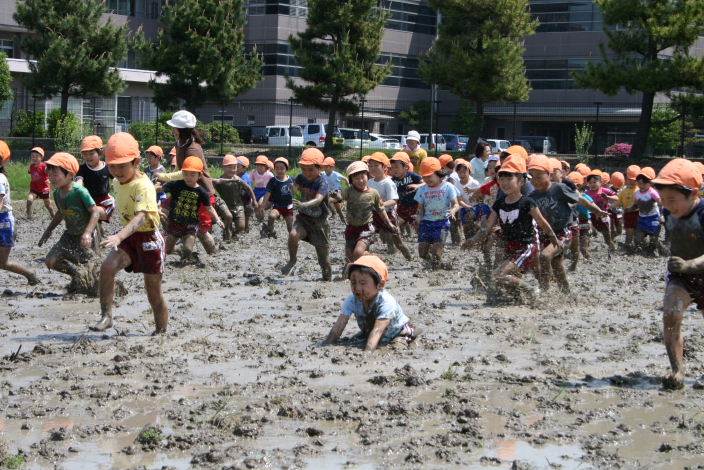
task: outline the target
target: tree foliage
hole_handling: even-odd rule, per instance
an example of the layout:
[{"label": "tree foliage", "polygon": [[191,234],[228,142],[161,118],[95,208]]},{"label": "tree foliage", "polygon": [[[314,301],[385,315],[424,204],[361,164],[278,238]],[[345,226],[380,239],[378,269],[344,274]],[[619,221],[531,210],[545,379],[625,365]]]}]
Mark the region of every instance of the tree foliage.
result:
[{"label": "tree foliage", "polygon": [[429,132],[430,128],[430,113],[431,109],[429,101],[418,101],[399,113],[399,118],[409,129],[413,129],[422,132]]},{"label": "tree foliage", "polygon": [[183,101],[186,108],[192,109],[208,101],[223,104],[228,102],[244,91],[255,86],[261,78],[262,60],[256,49],[248,52],[245,48],[244,28],[246,21],[244,0],[184,0],[166,3],[161,21],[161,28],[154,42],[143,41],[139,48],[146,66],[155,70],[158,78],[165,79],[164,83],[152,79],[150,86],[154,92],[154,101],[160,109],[177,109]]},{"label": "tree foliage", "polygon": [[13,91],[11,85],[12,79],[10,71],[6,59],[6,55],[2,52],[0,52],[0,109],[3,105],[3,104],[13,98]]},{"label": "tree foliage", "polygon": [[31,33],[22,36],[21,47],[33,60],[28,60],[30,72],[25,78],[25,84],[30,91],[44,97],[61,95],[61,114],[66,115],[69,96],[85,96],[91,94],[103,96],[112,95],[123,88],[123,83],[115,67],[126,56],[128,48],[128,26],[117,26],[103,19],[106,9],[103,0],[19,0],[14,18],[19,25],[27,29]]},{"label": "tree foliage", "polygon": [[[354,95],[365,95],[383,81],[390,71],[390,63],[378,64],[380,49],[387,14],[377,8],[377,0],[308,0],[307,30],[289,38],[296,60],[302,68],[300,76],[302,83],[287,77],[287,85],[293,92],[295,99],[304,105],[320,109],[329,112],[328,126],[335,127],[337,112],[357,113],[359,108]],[[332,144],[332,138],[325,141],[326,151]]]},{"label": "tree foliage", "polygon": [[641,114],[631,156],[635,158],[643,156],[652,122],[653,101],[656,93],[682,87],[702,88],[704,73],[704,59],[692,56],[689,50],[704,29],[704,0],[595,0],[602,10],[605,26],[604,31],[608,38],[608,48],[601,46],[602,62],[589,64],[584,71],[575,74],[576,81],[581,86],[597,89],[612,96],[623,88],[629,93],[642,92]]}]

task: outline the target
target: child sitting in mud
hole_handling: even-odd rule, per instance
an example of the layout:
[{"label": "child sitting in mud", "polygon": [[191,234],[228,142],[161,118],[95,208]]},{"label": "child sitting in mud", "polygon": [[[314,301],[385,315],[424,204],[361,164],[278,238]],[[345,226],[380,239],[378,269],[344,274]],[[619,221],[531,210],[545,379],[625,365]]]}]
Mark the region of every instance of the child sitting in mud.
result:
[{"label": "child sitting in mud", "polygon": [[233,217],[225,223],[225,227],[223,231],[223,239],[226,241],[231,239],[239,233],[243,233],[246,227],[245,210],[245,206],[243,198],[243,192],[249,194],[249,201],[255,201],[255,196],[253,190],[244,180],[237,175],[237,169],[239,165],[237,158],[233,155],[228,154],[224,156],[222,164],[223,172],[222,177],[213,180],[213,184],[220,197],[225,203]]},{"label": "child sitting in mud", "polygon": [[388,281],[388,269],[384,262],[376,256],[370,255],[364,255],[348,266],[347,276],[350,281],[352,294],[346,298],[342,306],[342,311],[323,344],[335,344],[344,331],[350,317],[354,316],[361,331],[359,336],[366,340],[365,351],[373,351],[382,343],[386,343],[398,339],[403,339],[407,344],[417,338],[419,332],[409,320],[396,300],[384,289]]},{"label": "child sitting in mud", "polygon": [[685,372],[683,349],[684,341],[681,335],[681,327],[684,314],[689,305],[693,303],[704,313],[704,201],[699,196],[698,191],[702,184],[702,176],[694,164],[686,159],[674,159],[667,164],[652,182],[659,192],[663,206],[670,211],[667,223],[671,248],[671,255],[667,264],[666,287],[663,302],[663,336],[672,371],[663,381],[664,388],[679,389],[683,387]]},{"label": "child sitting in mud", "polygon": [[[92,248],[94,232],[100,219],[102,212],[85,187],[74,182],[74,178],[79,169],[79,164],[76,158],[67,153],[57,152],[46,162],[48,176],[54,189],[53,196],[57,208],[57,212],[39,240],[38,246],[42,246],[49,238],[54,229],[64,220],[66,229],[57,242],[51,249],[46,257],[45,263],[48,268],[68,275],[74,278],[78,276],[79,271],[78,267],[89,262],[96,254]],[[93,282],[88,283],[93,285],[85,287],[97,288],[97,264]]]}]

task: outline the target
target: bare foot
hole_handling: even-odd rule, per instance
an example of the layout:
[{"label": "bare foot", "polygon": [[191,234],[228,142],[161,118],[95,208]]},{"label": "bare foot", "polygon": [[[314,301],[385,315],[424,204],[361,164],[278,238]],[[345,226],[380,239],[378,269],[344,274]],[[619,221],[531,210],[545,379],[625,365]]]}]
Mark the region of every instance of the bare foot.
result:
[{"label": "bare foot", "polygon": [[88,328],[92,331],[96,331],[101,332],[107,330],[113,326],[112,317],[109,315],[103,315],[99,321],[93,326]]},{"label": "bare foot", "polygon": [[27,281],[30,286],[34,286],[38,284],[39,282],[38,278],[37,277],[34,273],[31,273],[27,276],[26,277]]},{"label": "bare foot", "polygon": [[285,266],[281,268],[281,273],[284,275],[288,275],[295,265],[297,260],[295,259],[291,259]]},{"label": "bare foot", "polygon": [[674,372],[664,377],[662,383],[664,388],[670,390],[681,390],[684,386],[684,372]]}]

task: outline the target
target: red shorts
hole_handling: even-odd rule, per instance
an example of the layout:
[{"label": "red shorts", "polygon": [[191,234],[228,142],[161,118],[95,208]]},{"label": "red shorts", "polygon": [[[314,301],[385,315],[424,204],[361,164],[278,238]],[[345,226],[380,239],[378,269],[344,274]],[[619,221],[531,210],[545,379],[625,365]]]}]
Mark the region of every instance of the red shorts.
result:
[{"label": "red shorts", "polygon": [[572,224],[574,225],[570,225],[569,228],[571,234],[571,238],[575,239],[573,238],[579,237],[580,233],[580,225],[578,224]]},{"label": "red shorts", "polygon": [[167,224],[165,232],[169,235],[179,239],[186,236],[191,235],[196,236],[198,233],[198,224],[182,224],[169,220]]},{"label": "red shorts", "polygon": [[[213,222],[212,217],[207,206],[200,206],[198,210],[199,226],[199,233],[206,233],[211,231],[213,226]],[[210,199],[211,207],[215,207],[215,194],[210,195]]]},{"label": "red shorts", "polygon": [[366,224],[362,226],[347,225],[344,234],[346,248],[352,250],[356,247],[357,242],[364,241],[370,246],[374,241],[376,230],[373,224]]},{"label": "red shorts", "polygon": [[136,232],[120,243],[119,248],[125,252],[129,256],[131,263],[125,270],[128,272],[150,274],[162,274],[165,254],[164,240],[159,231],[152,231],[148,232]]},{"label": "red shorts", "polygon": [[[558,246],[563,250],[569,246],[571,242],[572,237],[572,233],[569,227],[567,227],[560,233],[556,232],[555,234],[558,240]],[[549,238],[541,233],[539,237],[541,250],[545,249],[547,246],[551,244]]]},{"label": "red shorts", "polygon": [[611,219],[607,217],[603,219],[595,214],[594,213],[591,220],[594,228],[599,232],[610,231]]},{"label": "red shorts", "polygon": [[635,229],[637,228],[639,213],[636,209],[635,211],[628,211],[624,212],[623,217],[623,224],[625,229]]},{"label": "red shorts", "polygon": [[30,193],[34,195],[36,199],[43,199],[41,200],[49,199],[50,195],[50,191],[48,189],[40,188],[30,188]]},{"label": "red shorts", "polygon": [[284,218],[293,217],[294,213],[293,208],[281,207],[274,207],[273,210],[276,210],[279,214],[280,216]]},{"label": "red shorts", "polygon": [[398,217],[407,223],[414,224],[416,219],[418,205],[408,205],[399,203],[397,206],[397,213]]},{"label": "red shorts", "polygon": [[538,243],[525,244],[520,242],[512,241],[507,241],[504,246],[506,260],[512,262],[523,272],[530,270],[534,265],[539,253]]},{"label": "red shorts", "polygon": [[106,194],[93,199],[96,204],[104,209],[107,215],[107,222],[109,222],[115,206],[115,200],[110,194]]}]

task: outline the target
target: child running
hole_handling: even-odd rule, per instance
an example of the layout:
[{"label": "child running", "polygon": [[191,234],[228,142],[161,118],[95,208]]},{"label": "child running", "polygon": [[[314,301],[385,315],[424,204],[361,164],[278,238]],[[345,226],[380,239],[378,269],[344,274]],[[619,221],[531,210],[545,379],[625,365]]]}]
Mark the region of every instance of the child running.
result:
[{"label": "child running", "polygon": [[110,220],[111,215],[115,205],[114,198],[109,194],[110,188],[110,184],[112,177],[106,164],[101,159],[103,152],[103,141],[98,135],[91,135],[84,138],[81,144],[81,155],[84,162],[80,166],[76,178],[76,182],[81,182],[88,191],[100,211],[100,221],[106,222]]},{"label": "child running", "polygon": [[425,184],[416,191],[415,199],[418,203],[417,221],[418,229],[418,254],[423,259],[429,259],[432,269],[439,269],[445,241],[450,228],[450,220],[455,218],[459,208],[455,189],[448,183],[444,181],[439,160],[433,157],[425,157],[421,163],[421,175]]},{"label": "child running", "polygon": [[23,266],[9,261],[10,252],[14,246],[15,240],[15,220],[13,214],[10,187],[9,182],[5,174],[5,167],[9,162],[11,155],[9,147],[4,141],[0,140],[0,269],[24,276],[27,280],[29,284],[33,286],[38,284],[38,280],[34,272]]},{"label": "child running", "polygon": [[[576,205],[577,221],[577,231],[572,233],[572,236],[577,238],[577,251],[574,250],[574,243],[571,247],[572,251],[571,253],[572,257],[569,270],[575,272],[579,261],[580,253],[586,260],[590,259],[589,244],[590,246],[591,220],[591,213],[587,208],[578,204]],[[568,174],[568,178],[575,186],[580,195],[589,202],[593,203],[591,197],[583,192],[584,184],[584,176],[578,172],[575,171]]]},{"label": "child running", "polygon": [[298,247],[301,240],[308,242],[315,248],[319,264],[321,268],[323,281],[330,281],[332,276],[331,266],[329,260],[329,242],[330,238],[328,220],[327,222],[328,212],[326,203],[328,192],[326,181],[321,177],[321,169],[324,159],[322,152],[316,148],[311,147],[304,150],[301,155],[299,162],[301,174],[297,175],[294,181],[294,192],[299,191],[301,195],[301,200],[294,199],[294,207],[298,212],[294,220],[293,228],[289,234],[288,241],[289,261],[281,270],[282,274],[287,275],[297,262]]},{"label": "child running", "polygon": [[38,246],[42,246],[49,238],[54,229],[64,220],[66,229],[59,239],[50,250],[46,257],[45,263],[48,268],[73,277],[76,273],[76,265],[84,264],[91,260],[96,254],[92,248],[93,234],[101,217],[101,212],[86,188],[81,185],[74,183],[74,178],[79,169],[78,159],[67,153],[57,152],[47,162],[47,169],[49,177],[54,188],[53,197],[58,210],[38,242]]},{"label": "child running", "polygon": [[396,152],[390,160],[390,173],[393,181],[397,188],[398,198],[397,212],[400,232],[408,228],[412,227],[415,231],[416,223],[415,215],[416,217],[418,204],[414,197],[417,190],[423,183],[422,177],[413,171],[413,166],[407,153],[403,152]]},{"label": "child running", "polygon": [[[244,231],[248,233],[249,231],[251,217],[254,215],[254,203],[256,199],[253,190],[251,191],[246,188],[242,188],[241,196],[244,209],[245,223],[245,227]],[[250,162],[248,158],[244,156],[237,156],[237,170],[236,175],[242,179],[249,187],[251,189],[253,186],[252,180],[250,172],[247,171],[250,165]]]},{"label": "child running", "polygon": [[601,233],[611,253],[616,249],[611,234],[611,220],[608,213],[611,201],[618,202],[618,199],[613,191],[602,186],[603,181],[602,177],[602,173],[599,169],[594,169],[587,175],[586,180],[587,187],[585,194],[589,195],[603,213],[598,217],[592,217],[592,224],[594,229]]},{"label": "child running", "polygon": [[30,156],[31,162],[28,171],[30,175],[30,185],[29,192],[26,203],[26,216],[27,220],[32,220],[32,204],[35,199],[41,199],[52,219],[55,216],[51,205],[50,196],[50,187],[46,164],[42,161],[45,155],[44,150],[40,147],[33,147],[30,152]]},{"label": "child running", "polygon": [[658,192],[651,186],[651,182],[656,176],[653,168],[648,167],[644,167],[636,178],[638,189],[635,193],[635,203],[638,208],[639,215],[635,243],[637,248],[646,251],[645,241],[648,239],[647,252],[654,255],[656,251],[663,251],[659,241],[660,229],[660,220],[661,216],[659,206],[661,201]]},{"label": "child running", "polygon": [[346,223],[342,210],[340,199],[340,194],[342,190],[342,183],[349,184],[349,181],[342,174],[335,170],[336,162],[332,157],[325,157],[323,164],[323,176],[326,180],[328,187],[329,194],[332,205],[341,222]]},{"label": "child running", "polygon": [[243,195],[245,193],[249,196],[248,201],[254,201],[255,197],[252,188],[241,178],[237,174],[239,163],[237,158],[233,155],[228,154],[224,156],[222,164],[223,172],[222,177],[213,180],[213,184],[220,197],[225,203],[233,217],[225,221],[225,226],[223,230],[223,239],[227,241],[231,240],[238,234],[246,231],[245,205]]},{"label": "child running", "polygon": [[117,133],[110,137],[104,152],[111,173],[116,180],[115,197],[123,228],[116,234],[107,237],[101,244],[110,250],[101,267],[100,274],[100,297],[101,319],[90,329],[94,331],[105,331],[113,326],[113,305],[115,289],[115,278],[118,272],[124,269],[129,272],[143,273],[145,289],[150,306],[154,316],[155,328],[153,335],[166,332],[168,321],[168,309],[162,293],[162,279],[164,255],[164,242],[159,230],[160,221],[156,201],[156,192],[154,186],[146,176],[139,171],[140,155],[138,142],[129,133]]},{"label": "child running", "polygon": [[[167,172],[161,163],[163,156],[163,149],[158,146],[154,145],[147,148],[145,154],[146,154],[148,166],[146,168],[145,173],[152,182],[156,184],[158,175]],[[166,198],[166,194],[162,191],[157,191],[157,200],[160,207]]]},{"label": "child running", "polygon": [[625,186],[617,193],[618,201],[618,205],[623,209],[623,223],[625,234],[625,241],[624,248],[627,253],[632,253],[635,247],[635,234],[638,223],[638,208],[635,202],[635,193],[637,189],[636,177],[640,174],[641,170],[637,165],[631,165],[626,169],[625,182]]},{"label": "child running", "polygon": [[671,247],[671,255],[667,264],[666,287],[663,302],[663,337],[672,371],[663,381],[664,388],[677,389],[683,388],[685,375],[684,354],[684,340],[681,334],[681,327],[685,311],[693,302],[704,314],[704,201],[700,198],[698,193],[703,181],[702,176],[696,166],[690,161],[679,158],[669,162],[652,182],[660,193],[663,206],[669,210],[670,214],[667,221]]},{"label": "child running", "polygon": [[479,226],[474,223],[473,212],[473,198],[475,191],[479,189],[480,183],[471,176],[471,165],[466,159],[458,159],[454,161],[454,166],[457,176],[455,187],[459,195],[458,200],[460,207],[459,215],[457,222],[462,228],[463,233],[466,240],[473,236]]},{"label": "child running", "polygon": [[381,259],[372,255],[367,255],[359,258],[347,268],[347,276],[350,281],[352,293],[344,302],[342,306],[342,311],[325,340],[324,344],[335,344],[344,331],[350,318],[354,315],[360,330],[360,339],[366,340],[365,351],[373,351],[382,343],[387,343],[400,338],[407,344],[417,339],[419,332],[404,313],[397,301],[384,289],[388,281],[388,269]]},{"label": "child running", "polygon": [[274,176],[269,169],[269,159],[264,155],[257,155],[255,162],[255,170],[251,172],[252,184],[257,204],[259,203],[266,193],[266,188],[270,179]]},{"label": "child running", "polygon": [[271,202],[271,209],[268,214],[266,224],[262,228],[262,235],[265,236],[276,238],[276,233],[274,229],[275,221],[280,218],[284,219],[287,229],[287,233],[291,232],[293,225],[293,180],[287,174],[289,163],[287,159],[282,157],[277,157],[274,162],[274,177],[270,179],[267,185],[265,194],[259,206],[259,210],[262,214]]}]

